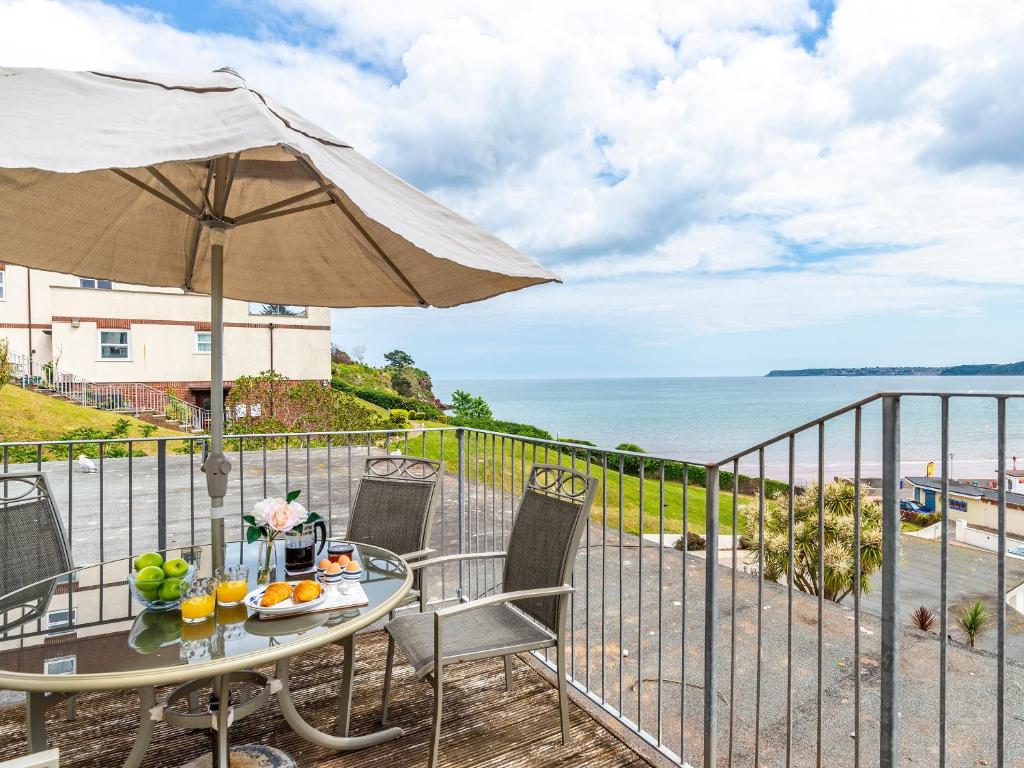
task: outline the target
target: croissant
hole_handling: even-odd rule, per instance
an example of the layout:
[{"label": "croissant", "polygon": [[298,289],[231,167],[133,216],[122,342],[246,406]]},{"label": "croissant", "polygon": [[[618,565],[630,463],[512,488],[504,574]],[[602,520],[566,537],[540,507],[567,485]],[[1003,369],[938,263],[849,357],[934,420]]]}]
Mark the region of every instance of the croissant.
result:
[{"label": "croissant", "polygon": [[297,603],[306,603],[316,599],[320,596],[322,589],[321,585],[314,581],[310,580],[304,580],[295,585],[294,592],[294,601]]},{"label": "croissant", "polygon": [[282,582],[275,582],[268,585],[264,593],[260,602],[262,607],[270,607],[292,597],[292,588],[289,584]]}]

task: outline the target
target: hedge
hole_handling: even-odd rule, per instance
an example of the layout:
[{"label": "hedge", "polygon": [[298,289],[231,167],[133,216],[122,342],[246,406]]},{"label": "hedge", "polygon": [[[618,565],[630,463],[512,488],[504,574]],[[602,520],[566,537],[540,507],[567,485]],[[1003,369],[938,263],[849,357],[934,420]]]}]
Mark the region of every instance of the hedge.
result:
[{"label": "hedge", "polygon": [[361,399],[387,409],[400,409],[424,414],[428,419],[438,419],[442,415],[439,409],[430,403],[403,396],[381,389],[358,387],[352,385],[337,378],[332,378],[332,387],[336,390],[351,394]]},{"label": "hedge", "polygon": [[519,436],[536,439],[551,440],[553,436],[548,432],[532,425],[500,420],[470,419],[448,418],[448,424],[453,426],[504,433]]}]

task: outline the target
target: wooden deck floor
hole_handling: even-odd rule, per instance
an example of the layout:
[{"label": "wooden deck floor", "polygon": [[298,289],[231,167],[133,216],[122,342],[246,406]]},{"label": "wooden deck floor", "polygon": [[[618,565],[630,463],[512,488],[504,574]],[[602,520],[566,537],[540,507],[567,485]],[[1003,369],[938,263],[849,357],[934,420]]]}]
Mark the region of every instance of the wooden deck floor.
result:
[{"label": "wooden deck floor", "polygon": [[[445,720],[441,740],[442,766],[648,766],[646,762],[581,709],[571,706],[573,745],[563,748],[559,735],[556,691],[531,667],[520,659],[516,662],[514,690],[506,694],[500,659],[465,664],[446,670]],[[274,703],[232,727],[232,744],[257,743],[273,745],[290,753],[302,768],[383,768],[425,766],[432,694],[428,684],[415,679],[409,666],[398,664],[393,684],[390,723],[406,729],[405,737],[387,745],[358,753],[338,754],[307,744],[290,731]],[[62,705],[51,709],[46,722],[51,746],[60,747],[62,767],[113,768],[121,764],[131,747],[137,725],[136,700],[132,692],[79,695],[76,722],[65,722]],[[293,693],[298,708],[313,725],[331,731],[337,704],[336,670],[340,669],[340,651],[332,647],[305,655],[302,663],[293,664]],[[360,636],[357,645],[357,665],[351,733],[356,735],[377,729],[386,642],[381,632]],[[180,766],[210,751],[206,732],[184,732],[158,724],[146,765],[155,768]],[[13,705],[0,710],[0,761],[24,754],[23,706]]]}]

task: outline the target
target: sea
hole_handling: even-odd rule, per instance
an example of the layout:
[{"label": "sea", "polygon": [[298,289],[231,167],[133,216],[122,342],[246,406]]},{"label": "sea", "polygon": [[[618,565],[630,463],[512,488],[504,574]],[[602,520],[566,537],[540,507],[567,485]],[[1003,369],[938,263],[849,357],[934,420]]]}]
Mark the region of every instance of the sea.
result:
[{"label": "sea", "polygon": [[[533,424],[560,438],[585,439],[607,449],[629,441],[655,456],[699,463],[718,462],[877,392],[1024,393],[1024,376],[880,376],[876,377],[741,377],[454,380],[434,381],[435,394],[446,403],[457,388],[485,398],[496,418]],[[963,479],[994,480],[997,461],[997,407],[994,398],[953,398],[950,402],[950,475]],[[932,461],[938,474],[942,460],[940,402],[938,397],[902,397],[901,402],[901,470],[903,474],[924,475]],[[855,456],[854,413],[828,421],[823,433],[825,477],[852,476]],[[877,402],[862,408],[860,468],[864,478],[881,475],[881,406]],[[816,425],[795,437],[793,476],[801,482],[818,477],[819,431]],[[1024,470],[1024,399],[1007,399],[1007,469],[1014,467],[1018,454]],[[789,472],[787,439],[765,449],[766,475],[786,480]],[[740,459],[740,472],[756,475],[759,461],[757,451]]]}]

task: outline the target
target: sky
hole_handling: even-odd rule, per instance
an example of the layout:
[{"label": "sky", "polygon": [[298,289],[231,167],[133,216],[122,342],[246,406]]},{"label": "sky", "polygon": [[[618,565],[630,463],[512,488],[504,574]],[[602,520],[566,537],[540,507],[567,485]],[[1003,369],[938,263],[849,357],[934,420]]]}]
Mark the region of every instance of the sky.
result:
[{"label": "sky", "polygon": [[368,363],[399,346],[438,379],[634,376],[758,375],[774,368],[1016,361],[1024,357],[1019,337],[1024,275],[1024,4],[1014,1],[822,0],[544,1],[272,0],[147,1],[131,4],[50,0],[0,0],[0,65],[117,71],[207,71],[225,65],[391,170],[557,272],[564,281],[455,309],[335,310],[331,334],[341,348],[365,347]]}]

